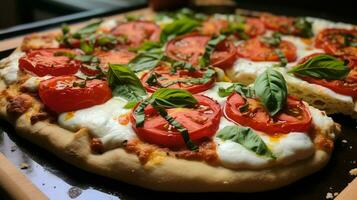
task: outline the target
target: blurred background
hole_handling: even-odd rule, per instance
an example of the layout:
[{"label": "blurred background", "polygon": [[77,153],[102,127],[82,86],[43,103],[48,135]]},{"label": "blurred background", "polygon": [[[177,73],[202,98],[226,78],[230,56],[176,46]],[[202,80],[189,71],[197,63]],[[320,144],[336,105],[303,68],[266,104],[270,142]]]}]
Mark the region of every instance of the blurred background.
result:
[{"label": "blurred background", "polygon": [[[0,13],[0,32],[14,26],[49,19],[55,19],[58,17],[71,15],[78,16],[82,16],[127,8],[138,6],[144,6],[147,4],[147,0],[1,0]],[[297,1],[287,0],[232,0],[238,7],[262,11],[270,11],[279,14],[294,15],[306,15],[353,23],[357,23],[357,18],[354,13],[355,9],[354,5],[345,0],[332,1],[324,0],[301,0]],[[206,4],[213,3],[213,7],[222,2],[228,2],[225,0],[196,0],[199,2]],[[163,0],[166,2],[172,2],[172,0]],[[190,0],[180,0],[188,2]]]}]

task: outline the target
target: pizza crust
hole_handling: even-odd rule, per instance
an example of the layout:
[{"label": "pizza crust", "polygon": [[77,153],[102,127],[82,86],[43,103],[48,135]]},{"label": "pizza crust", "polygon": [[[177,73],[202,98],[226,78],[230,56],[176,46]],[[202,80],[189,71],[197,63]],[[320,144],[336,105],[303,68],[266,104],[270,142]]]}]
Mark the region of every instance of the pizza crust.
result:
[{"label": "pizza crust", "polygon": [[8,115],[6,109],[7,102],[5,98],[2,98],[0,104],[0,118],[7,120],[14,125],[17,134],[26,139],[48,150],[67,162],[87,171],[136,185],[154,190],[164,191],[187,192],[208,192],[219,191],[242,192],[252,192],[263,191],[278,188],[291,183],[303,177],[313,173],[324,167],[330,158],[330,154],[321,150],[317,150],[313,156],[305,160],[299,161],[287,166],[279,166],[263,170],[232,170],[219,166],[212,166],[200,161],[192,161],[165,156],[162,156],[158,159],[153,159],[145,164],[141,163],[136,155],[128,153],[123,148],[117,148],[106,152],[102,154],[95,154],[91,152],[90,145],[91,136],[86,129],[82,129],[75,133],[62,128],[55,124],[52,124],[47,121],[41,121],[32,125],[30,120],[32,113],[37,112],[35,108],[31,108],[26,113],[15,119]]}]

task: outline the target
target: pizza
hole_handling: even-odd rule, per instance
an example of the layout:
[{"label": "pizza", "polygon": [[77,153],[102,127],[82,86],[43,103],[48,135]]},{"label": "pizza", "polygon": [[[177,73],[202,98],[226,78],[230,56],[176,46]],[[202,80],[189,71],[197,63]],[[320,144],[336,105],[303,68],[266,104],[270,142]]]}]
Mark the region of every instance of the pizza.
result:
[{"label": "pizza", "polygon": [[184,9],[176,12],[156,14],[152,16],[129,16],[115,20],[92,20],[84,27],[74,30],[65,25],[59,33],[37,33],[26,36],[18,49],[0,62],[1,91],[0,116],[14,125],[17,134],[46,149],[65,161],[87,171],[150,189],[162,191],[189,192],[211,192],[215,191],[252,192],[271,190],[290,184],[323,168],[329,160],[341,128],[327,113],[343,113],[355,118],[357,39],[355,26],[307,17],[289,17],[263,13],[253,16],[213,14],[207,15]]}]

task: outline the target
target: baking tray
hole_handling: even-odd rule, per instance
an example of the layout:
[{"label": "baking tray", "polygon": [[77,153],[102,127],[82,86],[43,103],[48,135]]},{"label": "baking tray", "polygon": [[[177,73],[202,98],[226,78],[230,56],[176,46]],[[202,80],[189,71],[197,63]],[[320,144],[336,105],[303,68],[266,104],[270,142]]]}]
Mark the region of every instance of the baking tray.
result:
[{"label": "baking tray", "polygon": [[[138,199],[260,199],[288,199],[297,200],[299,199],[310,200],[326,199],[326,193],[338,194],[354,178],[349,174],[349,170],[357,167],[357,121],[347,116],[339,115],[333,115],[334,120],[342,125],[342,133],[335,143],[335,148],[332,154],[331,159],[327,166],[318,172],[312,175],[302,179],[288,186],[275,190],[265,192],[255,193],[173,193],[152,191],[86,172],[71,165],[66,163],[52,154],[41,148],[17,136],[12,126],[6,122],[0,119],[0,151],[17,166],[21,169],[24,174],[43,192],[51,199],[59,199],[63,200],[67,199],[86,200],[93,199],[97,200],[108,199],[121,199],[125,200]],[[11,52],[11,50],[4,52],[0,52],[0,58],[8,56]],[[0,199],[6,199],[5,192],[0,190]]]}]

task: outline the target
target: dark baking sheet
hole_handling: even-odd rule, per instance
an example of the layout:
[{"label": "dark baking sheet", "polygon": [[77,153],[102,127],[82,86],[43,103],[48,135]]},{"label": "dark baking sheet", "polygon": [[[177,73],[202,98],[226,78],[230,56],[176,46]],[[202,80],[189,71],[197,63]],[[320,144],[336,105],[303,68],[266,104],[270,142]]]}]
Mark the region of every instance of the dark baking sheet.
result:
[{"label": "dark baking sheet", "polygon": [[[357,122],[349,117],[340,115],[334,115],[333,118],[342,125],[342,135],[335,143],[335,148],[330,161],[324,169],[293,184],[276,190],[265,192],[249,194],[235,193],[189,193],[191,194],[158,192],[148,190],[86,172],[70,165],[44,150],[32,144],[17,136],[11,125],[4,121],[0,120],[0,151],[15,164],[19,168],[25,164],[29,167],[22,170],[33,183],[51,199],[81,199],[85,200],[92,199],[98,200],[105,199],[209,199],[289,199],[298,199],[311,200],[326,199],[326,194],[340,192],[354,178],[349,175],[349,170],[357,167]],[[0,57],[6,57],[11,51],[0,52]],[[6,198],[4,191],[0,191],[0,199]]]}]

